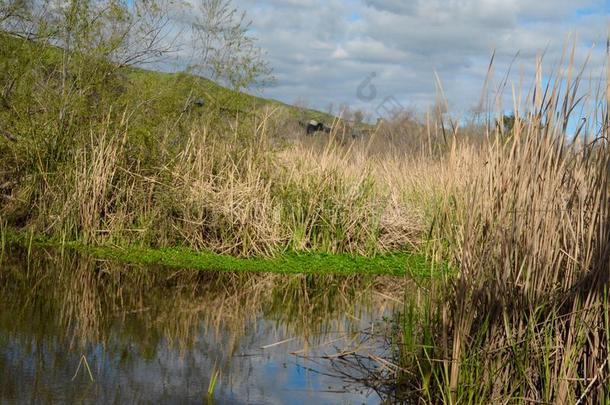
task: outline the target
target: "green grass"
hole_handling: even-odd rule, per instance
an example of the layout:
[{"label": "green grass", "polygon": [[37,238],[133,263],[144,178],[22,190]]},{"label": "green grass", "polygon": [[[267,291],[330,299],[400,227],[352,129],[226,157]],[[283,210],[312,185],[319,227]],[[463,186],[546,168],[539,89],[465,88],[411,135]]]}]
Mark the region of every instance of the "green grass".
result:
[{"label": "green grass", "polygon": [[[245,115],[264,107],[279,108],[285,109],[291,119],[307,121],[312,119],[330,125],[338,118],[331,114],[313,109],[291,105],[280,101],[230,89],[206,78],[182,72],[171,73],[135,68],[130,68],[128,76],[134,87],[141,91],[140,96],[144,99],[150,99],[162,89],[172,89],[165,93],[180,98],[172,104],[172,108],[179,108],[190,95],[192,100],[204,99],[206,103],[205,111],[221,108],[225,111]],[[369,124],[363,123],[356,126],[361,129],[370,129]]]},{"label": "green grass", "polygon": [[339,254],[287,252],[273,257],[257,257],[243,258],[204,251],[197,251],[184,247],[157,248],[134,246],[90,246],[77,241],[60,241],[5,228],[3,234],[8,243],[21,245],[29,249],[33,247],[46,247],[66,249],[90,255],[99,259],[116,261],[130,264],[151,265],[160,265],[172,268],[186,268],[207,271],[256,272],[269,272],[287,274],[359,274],[400,276],[409,275],[427,277],[449,271],[446,266],[432,267],[423,254],[406,252],[395,252],[368,257],[349,254]]}]

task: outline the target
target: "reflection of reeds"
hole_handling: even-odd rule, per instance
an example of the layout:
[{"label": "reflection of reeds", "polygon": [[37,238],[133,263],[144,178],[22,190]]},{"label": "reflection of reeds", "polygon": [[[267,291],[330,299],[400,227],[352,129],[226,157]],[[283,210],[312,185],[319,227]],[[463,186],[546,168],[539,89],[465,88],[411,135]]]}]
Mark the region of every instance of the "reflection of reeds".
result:
[{"label": "reflection of reeds", "polygon": [[[5,267],[14,270],[0,272],[0,289],[8,310],[1,313],[3,328],[35,328],[29,317],[33,314],[45,313],[40,325],[49,324],[57,338],[68,340],[76,350],[92,343],[104,343],[111,337],[109,333],[114,323],[122,322],[120,339],[127,339],[141,349],[141,353],[153,354],[162,340],[185,351],[204,334],[212,346],[222,345],[222,351],[230,355],[237,350],[241,338],[260,316],[275,320],[286,335],[316,341],[326,330],[347,331],[352,320],[344,314],[358,318],[353,309],[363,305],[371,305],[372,300],[383,301],[388,299],[372,294],[372,290],[380,290],[385,297],[403,294],[396,282],[388,283],[393,288],[383,291],[384,277],[287,275],[256,273],[222,273],[125,266],[67,254],[62,257],[50,252],[34,250],[29,270],[25,271],[18,262],[6,262]],[[332,320],[345,318],[343,323]],[[12,313],[11,307],[20,309]]]},{"label": "reflection of reeds", "polygon": [[213,397],[220,372],[221,371],[216,368],[216,364],[208,385],[207,395],[208,397],[208,403],[212,402],[213,401]]},{"label": "reflection of reeds", "polygon": [[94,380],[93,375],[92,373],[85,355],[82,355],[78,364],[78,366],[73,377],[72,378],[72,382],[76,378],[78,374],[81,367],[82,366],[87,371],[90,381],[93,382]]},{"label": "reflection of reeds", "polygon": [[3,220],[1,216],[0,217],[0,263],[3,262],[4,258],[5,251],[7,243],[7,230],[6,225]]}]

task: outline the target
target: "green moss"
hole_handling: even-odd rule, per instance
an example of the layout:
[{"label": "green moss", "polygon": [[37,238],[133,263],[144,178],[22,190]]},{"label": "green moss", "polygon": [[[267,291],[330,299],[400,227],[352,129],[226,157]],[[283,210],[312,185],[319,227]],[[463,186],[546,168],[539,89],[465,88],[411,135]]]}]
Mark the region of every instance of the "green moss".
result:
[{"label": "green moss", "polygon": [[343,254],[303,253],[290,252],[271,257],[242,258],[202,251],[196,251],[182,247],[163,248],[103,246],[88,246],[78,242],[62,242],[4,228],[4,237],[8,242],[23,245],[30,250],[32,246],[61,248],[85,253],[100,259],[113,260],[127,263],[149,265],[160,265],[176,268],[186,268],[203,270],[290,273],[390,275],[399,276],[405,275],[428,276],[446,271],[446,269],[434,269],[422,254],[403,252],[381,254],[371,257]]},{"label": "green moss", "polygon": [[140,264],[161,264],[168,267],[189,268],[204,270],[293,273],[376,274],[401,275],[408,273],[423,275],[430,272],[430,268],[422,256],[403,253],[380,255],[370,258],[343,254],[339,255],[304,253],[287,253],[271,258],[240,258],[207,252],[197,252],[184,248],[176,248],[156,249],[132,247],[128,248],[94,247],[85,249],[96,257]]}]

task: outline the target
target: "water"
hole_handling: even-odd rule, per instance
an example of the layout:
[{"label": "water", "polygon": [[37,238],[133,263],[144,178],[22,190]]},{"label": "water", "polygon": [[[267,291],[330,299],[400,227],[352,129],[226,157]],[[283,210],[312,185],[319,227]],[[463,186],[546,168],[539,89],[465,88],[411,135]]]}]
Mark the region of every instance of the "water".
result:
[{"label": "water", "polygon": [[[355,351],[359,353],[378,352],[377,344],[362,339],[362,332],[387,325],[382,319],[393,315],[403,291],[402,280],[385,277],[288,275],[205,272],[129,266],[50,251],[35,252],[29,259],[20,251],[10,250],[0,265],[0,403],[232,403],[273,404],[380,403],[380,397],[372,390],[343,374],[337,366],[338,353]],[[210,380],[216,371],[218,378],[212,397],[207,395]]]}]

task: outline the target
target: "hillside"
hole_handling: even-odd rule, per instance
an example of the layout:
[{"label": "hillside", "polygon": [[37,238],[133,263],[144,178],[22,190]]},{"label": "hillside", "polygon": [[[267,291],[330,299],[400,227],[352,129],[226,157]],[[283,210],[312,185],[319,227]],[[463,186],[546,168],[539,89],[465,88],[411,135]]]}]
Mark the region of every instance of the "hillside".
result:
[{"label": "hillside", "polygon": [[144,95],[150,95],[171,88],[176,92],[177,98],[185,103],[189,100],[194,101],[203,99],[206,105],[221,108],[228,111],[236,113],[240,112],[245,113],[265,106],[284,107],[291,118],[302,120],[315,120],[331,124],[337,118],[327,113],[311,109],[306,109],[288,104],[279,101],[232,90],[213,81],[199,76],[183,72],[169,73],[139,68],[130,69],[129,77],[137,88],[141,88]]},{"label": "hillside", "polygon": [[[107,95],[115,107],[132,108],[141,108],[146,116],[148,130],[164,121],[183,117],[186,112],[197,111],[202,112],[200,102],[204,101],[203,109],[207,111],[222,112],[223,115],[246,114],[266,106],[281,107],[284,119],[306,121],[311,119],[331,124],[337,117],[316,110],[297,107],[274,100],[235,91],[202,77],[184,72],[170,73],[151,70],[139,67],[124,67],[99,59],[99,55],[71,52],[68,81],[72,83],[70,90],[77,94],[63,94],[73,106],[76,98],[80,97],[79,104],[82,109],[100,110],[100,102]],[[60,92],[63,66],[62,49],[44,42],[27,40],[5,33],[0,33],[0,82],[4,83],[4,89],[0,94],[2,102],[0,106],[1,130],[20,132],[20,123],[15,121],[17,116],[31,115],[33,105],[40,101],[40,106],[34,110],[49,112],[48,101],[41,101],[42,96]],[[52,100],[59,101],[56,95]]]}]

